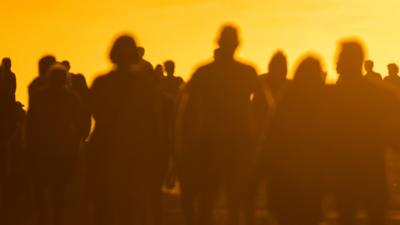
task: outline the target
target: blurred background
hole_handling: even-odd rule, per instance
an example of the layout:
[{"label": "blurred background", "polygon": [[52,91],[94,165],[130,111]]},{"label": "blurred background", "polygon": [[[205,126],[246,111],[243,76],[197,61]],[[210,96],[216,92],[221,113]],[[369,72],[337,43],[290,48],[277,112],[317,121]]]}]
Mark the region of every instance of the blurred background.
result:
[{"label": "blurred background", "polygon": [[289,57],[289,62],[292,66],[298,57],[309,50],[315,52],[324,58],[330,81],[334,81],[336,77],[333,64],[337,39],[350,36],[362,38],[368,47],[369,57],[375,61],[376,71],[386,75],[386,64],[400,60],[400,33],[397,28],[397,22],[400,18],[399,10],[400,2],[396,0],[269,0],[116,0],[112,1],[98,0],[70,0],[66,1],[56,0],[1,0],[0,57],[9,56],[13,59],[14,70],[18,78],[17,98],[26,104],[27,97],[26,87],[37,74],[37,60],[45,54],[55,54],[59,60],[67,59],[71,61],[73,72],[83,72],[90,84],[94,77],[109,68],[107,56],[110,45],[114,37],[122,32],[129,32],[134,34],[140,44],[146,48],[145,58],[154,64],[161,63],[168,59],[176,60],[177,74],[187,80],[196,65],[211,58],[215,43],[215,36],[222,23],[232,22],[240,26],[242,35],[242,45],[238,55],[256,66],[259,72],[265,72],[268,60],[276,49],[283,49]]}]

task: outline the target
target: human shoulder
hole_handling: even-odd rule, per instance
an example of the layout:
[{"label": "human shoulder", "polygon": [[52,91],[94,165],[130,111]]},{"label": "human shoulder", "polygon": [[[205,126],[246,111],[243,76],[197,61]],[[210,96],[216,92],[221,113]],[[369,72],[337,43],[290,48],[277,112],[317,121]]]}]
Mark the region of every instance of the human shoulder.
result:
[{"label": "human shoulder", "polygon": [[40,83],[42,79],[39,77],[35,77],[37,78],[34,78],[32,82],[29,84],[29,88],[30,88],[34,87]]},{"label": "human shoulder", "polygon": [[71,78],[72,76],[72,80],[73,79],[78,82],[86,82],[86,78],[81,74],[72,74]]},{"label": "human shoulder", "polygon": [[215,63],[213,62],[206,64],[198,67],[193,74],[190,81],[195,80],[202,78],[207,75],[211,73],[215,68]]},{"label": "human shoulder", "polygon": [[239,63],[244,69],[254,72],[256,72],[255,67],[250,64],[242,62],[239,62]]},{"label": "human shoulder", "polygon": [[92,84],[91,89],[101,87],[110,83],[110,82],[113,78],[113,71],[112,71],[109,73],[97,76],[94,80]]},{"label": "human shoulder", "polygon": [[236,61],[235,65],[236,65],[235,71],[239,72],[235,74],[239,75],[243,81],[246,80],[252,84],[260,82],[258,75],[254,67],[248,64],[241,62]]}]

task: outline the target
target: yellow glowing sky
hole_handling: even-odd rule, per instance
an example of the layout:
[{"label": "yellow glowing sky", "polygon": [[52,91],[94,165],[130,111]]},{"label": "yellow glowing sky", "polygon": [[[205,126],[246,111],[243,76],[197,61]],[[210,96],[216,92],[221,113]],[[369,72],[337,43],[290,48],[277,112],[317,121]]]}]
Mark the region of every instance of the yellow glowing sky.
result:
[{"label": "yellow glowing sky", "polygon": [[211,57],[217,30],[224,22],[232,22],[241,27],[242,45],[238,56],[254,63],[259,72],[264,72],[271,54],[278,48],[284,49],[292,65],[300,55],[308,51],[313,51],[323,56],[331,79],[335,78],[333,62],[337,38],[352,36],[361,37],[368,46],[369,57],[376,61],[376,70],[386,75],[386,63],[400,61],[400,32],[397,25],[400,20],[400,1],[395,0],[221,0],[55,0],[0,0],[0,16],[1,20],[0,35],[0,57],[11,56],[18,79],[17,99],[27,101],[26,87],[37,74],[37,61],[42,55],[50,53],[56,55],[58,59],[70,59],[72,66],[72,72],[84,72],[90,84],[96,75],[110,68],[107,55],[112,40],[119,32],[133,32],[139,43],[146,48],[146,58],[155,64],[170,59],[176,60],[178,74],[188,79],[195,66]]}]

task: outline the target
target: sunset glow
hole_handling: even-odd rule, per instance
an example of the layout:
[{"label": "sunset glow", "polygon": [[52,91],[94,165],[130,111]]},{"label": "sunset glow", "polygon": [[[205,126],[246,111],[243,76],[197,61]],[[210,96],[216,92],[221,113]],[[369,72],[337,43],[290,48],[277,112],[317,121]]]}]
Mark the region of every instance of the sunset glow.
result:
[{"label": "sunset glow", "polygon": [[53,54],[60,60],[69,59],[72,65],[72,71],[84,73],[90,84],[96,75],[108,69],[110,65],[107,56],[110,45],[114,37],[121,32],[133,33],[139,44],[146,48],[145,58],[155,64],[171,59],[175,61],[177,66],[177,74],[188,80],[193,69],[199,64],[211,58],[217,31],[222,24],[230,22],[239,26],[241,30],[242,42],[238,55],[255,65],[260,73],[264,72],[269,58],[276,49],[282,49],[287,53],[291,67],[304,52],[312,51],[323,57],[328,71],[330,80],[334,80],[336,76],[333,63],[337,39],[344,37],[360,37],[367,46],[369,58],[375,61],[377,71],[386,76],[386,64],[393,62],[400,62],[400,32],[396,26],[400,16],[397,11],[400,7],[400,0],[365,1],[355,0],[116,0],[112,1],[94,0],[79,1],[39,0],[34,1],[18,0],[0,0],[2,4],[0,16],[2,23],[0,39],[0,57],[8,56],[12,58],[14,71],[18,80],[17,98],[26,104],[27,97],[26,87],[37,74],[37,60],[45,54]]}]

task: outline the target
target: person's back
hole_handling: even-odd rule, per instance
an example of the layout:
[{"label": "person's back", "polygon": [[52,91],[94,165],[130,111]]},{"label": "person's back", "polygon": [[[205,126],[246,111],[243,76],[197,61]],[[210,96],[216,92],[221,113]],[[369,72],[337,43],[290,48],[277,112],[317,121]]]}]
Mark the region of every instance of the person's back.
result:
[{"label": "person's back", "polygon": [[[157,164],[162,156],[158,155],[166,146],[162,125],[164,121],[162,121],[161,97],[155,88],[148,74],[117,70],[96,79],[93,84],[91,90],[92,111],[96,124],[91,139],[91,152],[89,156],[94,163],[95,175],[94,179],[102,179],[101,183],[95,183],[95,185],[106,185],[106,193],[98,193],[110,198],[108,202],[101,202],[100,204],[110,204],[120,211],[115,216],[128,219],[136,217],[145,220],[149,212],[142,205],[151,204],[152,184],[157,168],[162,166]],[[115,209],[107,212],[99,212],[106,216]],[[134,214],[126,210],[134,210]],[[126,217],[125,213],[129,213],[130,217]],[[107,219],[102,223],[106,224]]]},{"label": "person's back", "polygon": [[[228,26],[223,29],[219,40],[220,48],[216,50],[215,61],[197,69],[186,87],[182,97],[186,103],[182,118],[182,136],[178,135],[183,141],[183,148],[179,155],[180,173],[182,184],[184,206],[188,224],[192,223],[193,206],[186,199],[197,197],[185,194],[191,192],[198,195],[199,206],[200,224],[210,224],[211,212],[218,190],[222,187],[226,194],[229,207],[230,223],[234,224],[239,221],[239,210],[251,211],[251,207],[247,204],[250,179],[251,164],[255,153],[255,147],[260,139],[257,125],[264,126],[261,117],[265,116],[264,108],[259,103],[264,102],[264,93],[258,79],[257,74],[253,67],[244,64],[234,59],[234,53],[238,44],[236,29]],[[238,196],[237,193],[243,191],[244,195]],[[250,216],[251,212],[245,215]]]},{"label": "person's back", "polygon": [[54,224],[61,224],[65,223],[65,194],[66,188],[70,181],[78,159],[79,145],[82,129],[81,105],[77,96],[66,88],[65,83],[67,71],[62,65],[55,64],[49,69],[48,80],[48,85],[36,91],[31,95],[27,117],[27,137],[28,149],[32,157],[33,164],[34,184],[35,198],[39,212],[39,223],[43,223],[48,215],[46,198],[51,195],[52,207],[54,208],[52,217]]},{"label": "person's back", "polygon": [[398,91],[400,91],[400,77],[398,73],[399,73],[399,69],[397,65],[393,63],[389,64],[388,65],[388,76],[387,76],[383,79],[385,83],[386,83],[391,86]]},{"label": "person's back", "polygon": [[114,219],[125,224],[141,224],[148,220],[151,213],[146,206],[150,204],[153,192],[152,183],[155,175],[154,171],[158,168],[159,151],[166,148],[167,133],[163,116],[162,96],[153,81],[149,71],[137,70],[132,69],[132,65],[136,63],[138,59],[135,41],[129,36],[121,36],[115,43],[110,54],[110,58],[117,67],[108,74],[97,77],[93,83],[89,93],[91,109],[96,123],[90,142],[89,160],[96,203],[96,220],[98,224],[112,224]]},{"label": "person's back", "polygon": [[50,87],[50,86],[39,90],[32,95],[28,113],[28,118],[29,128],[33,130],[30,133],[31,143],[35,153],[42,154],[56,155],[65,153],[70,154],[69,152],[60,152],[69,148],[75,145],[81,130],[81,120],[80,116],[81,108],[81,104],[77,95],[67,89],[62,87],[58,88]]},{"label": "person's back", "polygon": [[184,82],[182,78],[180,77],[167,77],[169,76],[165,77],[161,80],[161,89],[170,97],[175,100],[178,95],[179,91],[181,87]]},{"label": "person's back", "polygon": [[378,73],[374,71],[372,71],[367,73],[366,72],[365,77],[366,79],[375,80],[382,80],[382,76]]},{"label": "person's back", "polygon": [[324,137],[321,119],[321,115],[326,93],[324,84],[322,68],[319,61],[313,57],[309,57],[300,63],[296,71],[293,84],[285,93],[277,104],[276,112],[272,117],[269,135],[267,139],[266,152],[267,183],[268,201],[269,209],[273,215],[275,215],[280,224],[290,225],[295,224],[312,224],[316,225],[320,223],[322,219],[322,200],[323,192],[322,181],[324,166],[324,147],[321,143],[321,139]]},{"label": "person's back", "polygon": [[[155,89],[146,73],[138,73],[131,71],[115,70],[106,75],[100,76],[95,80],[91,88],[90,94],[91,104],[93,115],[96,121],[95,129],[91,139],[95,142],[103,142],[110,138],[114,129],[115,131],[116,118],[129,116],[126,114],[135,101],[137,104],[137,111],[133,112],[129,111],[131,113],[135,113],[130,116],[130,121],[127,122],[136,124],[135,127],[125,127],[122,129],[131,129],[136,132],[127,134],[136,140],[131,139],[131,143],[135,143],[135,140],[140,142],[148,140],[148,136],[143,140],[144,135],[150,135],[144,131],[152,129],[151,124],[144,126],[145,122],[150,122],[146,118],[154,116],[154,112],[147,111],[145,112],[139,110],[150,110],[154,100],[148,98],[155,98],[156,89]],[[142,133],[136,133],[143,128]],[[146,113],[152,113],[147,116]]]},{"label": "person's back", "polygon": [[223,138],[245,137],[249,138],[250,132],[250,100],[252,95],[258,87],[257,74],[253,68],[236,61],[232,61],[224,63],[215,62],[200,68],[196,71],[188,85],[188,91],[192,99],[198,104],[197,108],[201,110],[202,122],[201,127],[205,129],[201,134],[212,137],[216,139]]},{"label": "person's back", "polygon": [[[391,104],[397,104],[395,97],[388,91],[379,87],[368,81],[362,80],[357,81],[359,82],[347,84],[338,84],[335,88],[333,102],[336,108],[332,120],[341,122],[331,129],[337,131],[336,135],[338,144],[340,144],[340,149],[336,152],[348,156],[342,159],[346,166],[344,170],[351,168],[354,173],[360,173],[358,178],[367,177],[374,177],[371,173],[373,169],[383,169],[384,162],[383,155],[386,144],[384,139],[386,138],[382,127],[383,123],[386,118],[388,110],[395,107]],[[358,159],[357,164],[352,160]]]},{"label": "person's back", "polygon": [[282,51],[277,51],[273,56],[268,66],[268,72],[259,76],[259,78],[264,85],[266,89],[270,91],[275,102],[279,102],[280,98],[288,87],[289,85],[289,80],[286,78],[287,74],[287,59]]},{"label": "person's back", "polygon": [[384,81],[391,85],[400,90],[400,76],[386,76],[384,79]]},{"label": "person's back", "polygon": [[339,210],[343,224],[355,224],[355,212],[361,205],[366,211],[371,224],[376,225],[385,223],[387,192],[385,169],[385,149],[395,141],[398,131],[399,121],[397,117],[399,112],[399,102],[397,98],[376,81],[364,79],[361,74],[363,55],[362,47],[356,42],[344,42],[337,66],[340,76],[338,82],[332,91],[330,102],[330,116],[326,118],[329,125],[328,142],[327,146],[330,150],[330,159],[333,163],[332,170],[334,181],[334,188]]}]

